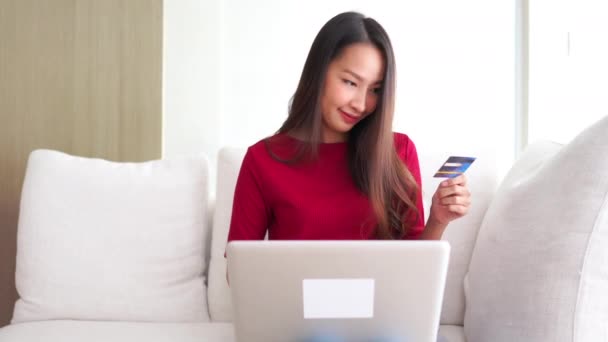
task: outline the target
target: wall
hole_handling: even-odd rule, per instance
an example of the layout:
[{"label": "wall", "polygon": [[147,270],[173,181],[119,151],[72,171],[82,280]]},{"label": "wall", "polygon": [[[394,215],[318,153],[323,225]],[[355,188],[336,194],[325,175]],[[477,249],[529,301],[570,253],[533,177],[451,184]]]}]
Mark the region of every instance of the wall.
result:
[{"label": "wall", "polygon": [[220,84],[222,80],[222,56],[223,37],[221,27],[223,21],[221,1],[180,0],[163,2],[163,119],[163,155],[167,157],[201,153],[207,154],[213,164],[220,145],[220,129],[223,118]]}]

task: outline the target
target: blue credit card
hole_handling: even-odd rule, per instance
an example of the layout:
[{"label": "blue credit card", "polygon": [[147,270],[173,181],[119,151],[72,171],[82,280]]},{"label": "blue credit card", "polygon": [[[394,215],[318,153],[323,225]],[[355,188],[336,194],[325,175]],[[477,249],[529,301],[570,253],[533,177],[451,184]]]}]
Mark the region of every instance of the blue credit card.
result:
[{"label": "blue credit card", "polygon": [[472,157],[450,156],[443,164],[436,173],[433,177],[446,178],[453,178],[459,175],[464,173],[475,160],[476,158]]}]

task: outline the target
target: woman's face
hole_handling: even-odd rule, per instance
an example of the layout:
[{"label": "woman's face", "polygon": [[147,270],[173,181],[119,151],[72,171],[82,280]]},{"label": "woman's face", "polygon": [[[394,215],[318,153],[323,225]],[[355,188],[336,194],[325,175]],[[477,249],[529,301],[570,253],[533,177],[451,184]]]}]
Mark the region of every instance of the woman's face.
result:
[{"label": "woman's face", "polygon": [[339,56],[332,61],[328,67],[323,92],[321,96],[322,124],[322,140],[326,143],[341,142],[346,141],[349,131],[361,120],[375,110],[381,89],[385,67],[385,63],[381,51],[371,44],[367,43],[356,43],[346,47]]}]

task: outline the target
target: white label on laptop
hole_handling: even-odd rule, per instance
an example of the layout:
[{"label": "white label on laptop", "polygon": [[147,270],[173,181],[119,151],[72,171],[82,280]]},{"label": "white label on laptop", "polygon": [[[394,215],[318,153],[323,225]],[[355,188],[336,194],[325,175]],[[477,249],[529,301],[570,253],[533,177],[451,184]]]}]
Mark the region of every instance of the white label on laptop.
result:
[{"label": "white label on laptop", "polygon": [[304,319],[310,319],[345,318],[372,318],[373,316],[375,279],[303,279],[303,299]]}]

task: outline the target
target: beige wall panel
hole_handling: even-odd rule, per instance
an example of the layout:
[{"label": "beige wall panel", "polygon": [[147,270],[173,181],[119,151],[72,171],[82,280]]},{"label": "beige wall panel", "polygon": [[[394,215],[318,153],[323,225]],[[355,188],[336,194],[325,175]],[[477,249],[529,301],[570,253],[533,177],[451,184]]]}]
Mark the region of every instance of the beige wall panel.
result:
[{"label": "beige wall panel", "polygon": [[34,149],[41,148],[55,149],[74,154],[123,161],[140,161],[161,157],[162,91],[162,0],[0,0],[0,326],[9,323],[16,295],[14,283],[16,233],[19,197],[28,154]]}]

